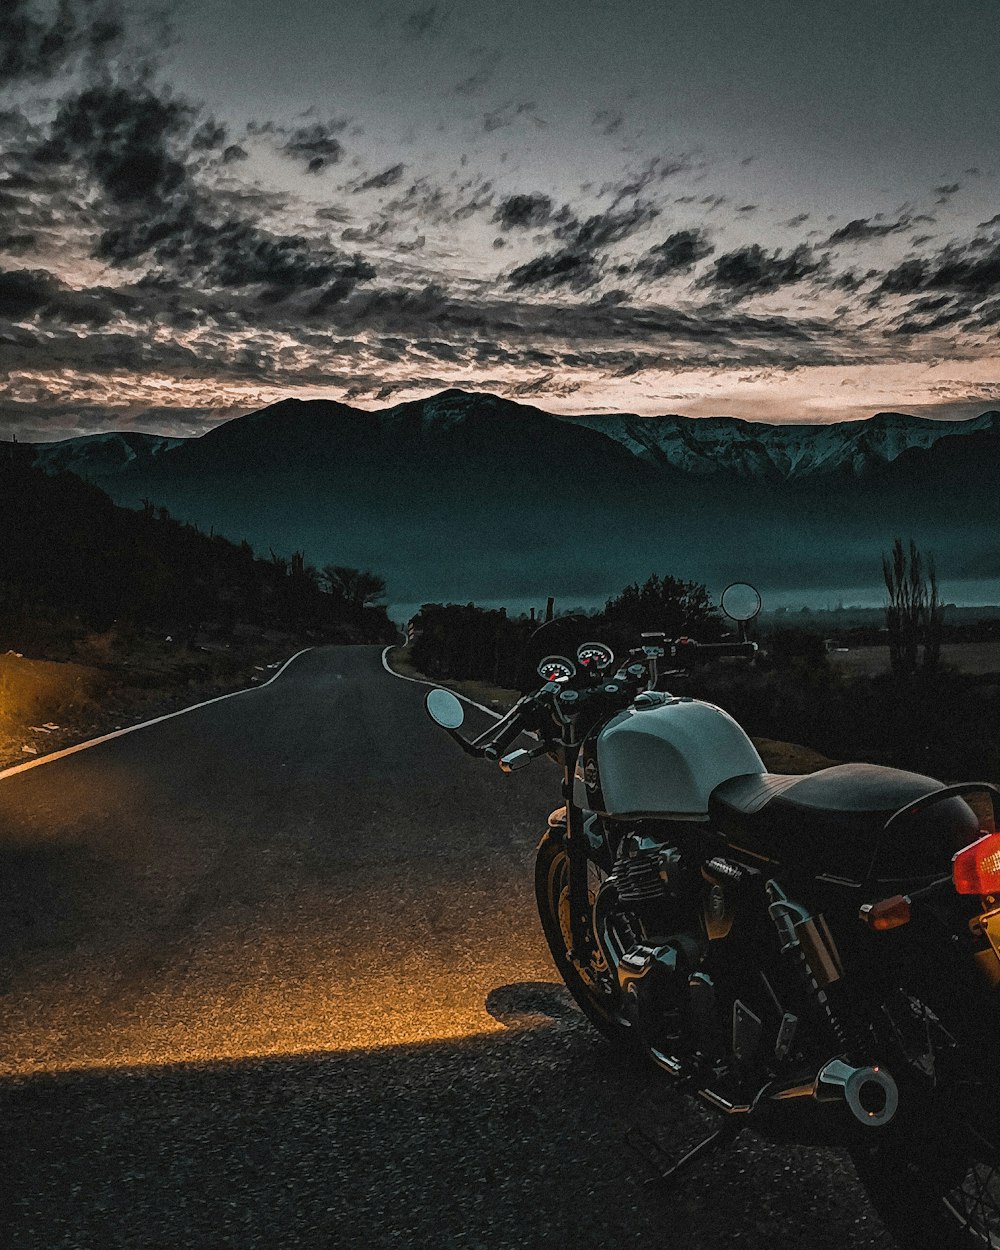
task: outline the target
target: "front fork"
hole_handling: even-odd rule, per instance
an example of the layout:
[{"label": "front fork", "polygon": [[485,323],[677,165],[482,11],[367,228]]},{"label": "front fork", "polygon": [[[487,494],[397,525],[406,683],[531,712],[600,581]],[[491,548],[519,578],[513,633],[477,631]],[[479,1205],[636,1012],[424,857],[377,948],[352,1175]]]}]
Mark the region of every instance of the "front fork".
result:
[{"label": "front fork", "polygon": [[592,963],[595,950],[592,909],[589,895],[588,844],[582,809],[575,804],[573,792],[575,768],[579,751],[579,746],[566,746],[562,792],[565,801],[567,818],[565,841],[569,871],[570,930],[573,948],[569,953],[570,959],[579,965],[588,966]]}]

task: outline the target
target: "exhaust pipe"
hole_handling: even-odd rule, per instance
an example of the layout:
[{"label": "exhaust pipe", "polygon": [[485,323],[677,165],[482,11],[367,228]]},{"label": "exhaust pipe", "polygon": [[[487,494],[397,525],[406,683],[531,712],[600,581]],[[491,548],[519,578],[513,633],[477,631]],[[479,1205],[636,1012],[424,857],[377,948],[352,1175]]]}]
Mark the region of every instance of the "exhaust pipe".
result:
[{"label": "exhaust pipe", "polygon": [[886,1070],[878,1066],[853,1067],[840,1059],[833,1059],[822,1068],[816,1077],[813,1096],[820,1102],[844,1100],[857,1121],[867,1127],[879,1128],[888,1125],[894,1117],[898,1108],[898,1091],[895,1081]]},{"label": "exhaust pipe", "polygon": [[[838,1143],[844,1135],[861,1126],[868,1128],[884,1128],[893,1121],[899,1106],[898,1088],[890,1073],[879,1065],[855,1067],[838,1057],[827,1062],[812,1079],[771,1083],[760,1090],[750,1107],[732,1109],[747,1111],[750,1125],[777,1139]],[[850,1116],[842,1115],[845,1107]]]}]

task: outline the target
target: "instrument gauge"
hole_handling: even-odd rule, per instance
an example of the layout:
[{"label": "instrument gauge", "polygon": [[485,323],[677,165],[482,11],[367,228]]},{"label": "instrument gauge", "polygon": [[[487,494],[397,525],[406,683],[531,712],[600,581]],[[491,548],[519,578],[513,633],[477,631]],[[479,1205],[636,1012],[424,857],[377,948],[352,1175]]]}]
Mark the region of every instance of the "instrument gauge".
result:
[{"label": "instrument gauge", "polygon": [[605,644],[596,642],[582,644],[577,650],[577,660],[586,671],[604,671],[612,666],[615,658],[612,650]]},{"label": "instrument gauge", "polygon": [[576,667],[570,659],[556,655],[545,657],[539,664],[536,671],[545,681],[562,682],[570,680],[576,673]]}]

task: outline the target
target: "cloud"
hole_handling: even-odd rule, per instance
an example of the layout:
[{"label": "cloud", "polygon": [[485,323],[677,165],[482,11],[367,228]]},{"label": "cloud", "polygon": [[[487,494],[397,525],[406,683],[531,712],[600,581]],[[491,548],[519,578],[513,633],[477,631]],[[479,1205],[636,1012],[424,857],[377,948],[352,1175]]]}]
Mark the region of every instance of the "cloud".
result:
[{"label": "cloud", "polygon": [[[255,288],[258,298],[275,303],[301,291],[315,292],[313,307],[324,308],[343,299],[357,284],[374,277],[374,270],[363,258],[347,256],[325,240],[267,230],[242,209],[250,207],[272,210],[285,202],[250,188],[245,192],[206,187],[199,179],[199,154],[225,143],[225,131],[213,119],[201,120],[193,104],[158,93],[144,83],[113,84],[105,81],[68,96],[59,107],[46,137],[32,152],[34,168],[84,180],[74,190],[81,199],[89,184],[98,187],[103,198],[87,212],[100,228],[92,248],[93,257],[120,266],[155,264],[160,279],[173,278],[207,289]],[[338,123],[318,123],[292,131],[284,148],[330,160],[333,151],[331,131]]]},{"label": "cloud", "polygon": [[501,202],[496,209],[492,220],[499,223],[502,230],[538,228],[546,224],[552,215],[553,201],[548,195],[537,193],[511,195]]},{"label": "cloud", "polygon": [[601,109],[594,113],[591,122],[592,126],[604,135],[609,136],[619,132],[624,126],[624,115],[616,109]]},{"label": "cloud", "polygon": [[123,24],[116,5],[105,0],[61,0],[55,5],[44,5],[31,0],[3,0],[0,10],[0,87],[19,82],[36,82],[49,79],[74,68],[83,60],[104,57],[120,45],[124,32]]},{"label": "cloud", "polygon": [[955,182],[937,186],[933,188],[934,193],[939,197],[935,202],[938,204],[946,204],[961,188],[961,184]]},{"label": "cloud", "polygon": [[537,115],[535,102],[523,102],[519,103],[509,102],[496,109],[489,111],[483,115],[483,128],[486,133],[491,133],[511,125],[520,118],[524,117],[534,123],[536,127],[543,127],[548,124]]},{"label": "cloud", "polygon": [[488,63],[481,66],[454,85],[452,89],[452,94],[460,96],[470,96],[476,94],[486,86],[493,77],[496,69],[496,63]]},{"label": "cloud", "polygon": [[738,300],[772,292],[823,272],[829,266],[825,258],[815,259],[811,247],[800,245],[785,255],[781,249],[769,254],[757,243],[724,254],[716,260],[711,270],[702,280],[702,285],[713,287],[730,299]]},{"label": "cloud", "polygon": [[57,322],[65,325],[98,327],[108,325],[120,314],[130,311],[134,301],[110,288],[100,287],[79,291],[70,287],[46,270],[34,269],[0,271],[0,318],[21,322],[36,319],[45,323]]},{"label": "cloud", "polygon": [[825,245],[835,245],[841,243],[862,243],[880,239],[896,233],[904,232],[910,229],[913,223],[911,217],[903,216],[895,221],[887,222],[880,220],[881,214],[871,218],[862,218],[854,219],[831,233]]},{"label": "cloud", "polygon": [[401,180],[406,167],[400,163],[364,180],[361,184],[354,188],[356,192],[389,187]]},{"label": "cloud", "polygon": [[325,122],[316,122],[293,129],[280,149],[288,157],[305,160],[307,172],[318,173],[341,160],[344,150],[343,145],[337,137],[346,127],[347,121],[342,119],[332,120]]},{"label": "cloud", "polygon": [[553,287],[567,286],[578,291],[586,289],[596,284],[601,275],[599,262],[593,254],[583,249],[568,247],[558,251],[541,255],[515,268],[508,277],[508,284],[513,289],[523,289],[534,286]]},{"label": "cloud", "polygon": [[634,270],[645,280],[654,280],[690,270],[700,260],[711,254],[714,250],[704,231],[697,229],[685,229],[671,234],[662,242],[649,249],[636,263]]},{"label": "cloud", "polygon": [[442,33],[450,18],[450,10],[438,4],[431,4],[411,11],[402,20],[401,24],[404,35],[411,40],[422,41],[437,37]]},{"label": "cloud", "polygon": [[622,241],[652,222],[660,213],[660,209],[650,202],[636,201],[630,208],[622,210],[613,208],[605,212],[592,215],[581,223],[573,218],[557,225],[553,232],[556,238],[567,240],[570,246],[577,249],[593,249]]},{"label": "cloud", "polygon": [[103,84],[87,88],[63,101],[51,125],[48,139],[35,150],[34,159],[43,166],[82,165],[110,200],[121,205],[141,201],[160,201],[175,192],[187,179],[186,166],[176,150],[189,132],[195,109],[183,101],[161,98],[146,87]]},{"label": "cloud", "polygon": [[984,240],[972,240],[963,247],[952,244],[930,257],[905,260],[885,273],[878,290],[895,294],[910,294],[922,291],[949,291],[968,295],[982,297],[1000,288],[1000,245]]}]

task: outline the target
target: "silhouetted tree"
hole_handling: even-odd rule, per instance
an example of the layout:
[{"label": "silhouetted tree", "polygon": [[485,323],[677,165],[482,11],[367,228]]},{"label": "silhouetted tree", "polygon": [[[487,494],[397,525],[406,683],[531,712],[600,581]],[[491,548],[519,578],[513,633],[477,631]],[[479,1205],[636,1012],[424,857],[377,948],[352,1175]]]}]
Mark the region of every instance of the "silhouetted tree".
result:
[{"label": "silhouetted tree", "polygon": [[933,558],[928,558],[926,574],[923,557],[912,538],[907,551],[901,538],[897,538],[890,553],[882,555],[882,569],[888,597],[884,612],[888,634],[891,670],[898,675],[913,674],[921,666],[928,670],[936,668],[940,661],[944,609],[940,600],[938,583]]},{"label": "silhouetted tree", "polygon": [[322,571],[322,577],[326,582],[330,593],[341,596],[345,602],[353,608],[360,609],[374,604],[386,594],[386,583],[382,577],[368,570],[364,571],[343,566],[325,565]]}]

